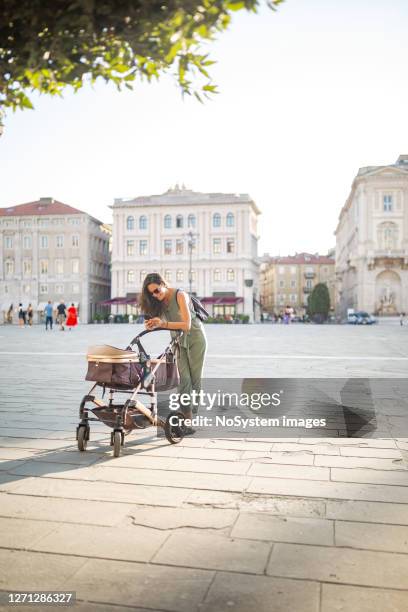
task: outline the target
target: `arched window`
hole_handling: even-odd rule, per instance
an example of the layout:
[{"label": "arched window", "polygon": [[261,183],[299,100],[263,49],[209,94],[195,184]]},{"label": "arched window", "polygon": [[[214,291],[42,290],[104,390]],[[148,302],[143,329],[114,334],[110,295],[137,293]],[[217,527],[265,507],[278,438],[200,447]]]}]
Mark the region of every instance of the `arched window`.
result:
[{"label": "arched window", "polygon": [[213,280],[216,282],[221,280],[221,270],[219,269],[214,269],[213,272]]},{"label": "arched window", "polygon": [[213,216],[213,227],[220,227],[221,225],[221,216],[219,213],[215,213]]},{"label": "arched window", "polygon": [[127,227],[127,230],[133,230],[134,228],[134,217],[132,216],[128,216],[127,219],[126,223]]},{"label": "arched window", "polygon": [[383,222],[378,227],[378,232],[377,236],[380,249],[388,250],[396,249],[398,244],[398,227],[396,223],[390,222]]},{"label": "arched window", "polygon": [[165,215],[164,220],[164,228],[169,229],[171,228],[172,224],[171,215]]},{"label": "arched window", "polygon": [[188,217],[188,227],[191,228],[195,228],[196,226],[196,219],[195,215],[191,214],[189,214]]},{"label": "arched window", "polygon": [[140,230],[144,230],[147,229],[147,218],[145,215],[141,215],[139,219],[139,228]]},{"label": "arched window", "polygon": [[230,212],[229,212],[226,217],[226,225],[229,227],[233,227],[234,225],[234,214]]},{"label": "arched window", "polygon": [[140,281],[141,285],[143,283],[145,278],[147,274],[146,270],[141,270],[140,273]]},{"label": "arched window", "polygon": [[235,279],[235,273],[233,269],[228,269],[227,272],[227,281],[234,281]]},{"label": "arched window", "polygon": [[182,228],[183,226],[183,216],[181,215],[177,215],[176,220],[176,227],[178,228]]}]

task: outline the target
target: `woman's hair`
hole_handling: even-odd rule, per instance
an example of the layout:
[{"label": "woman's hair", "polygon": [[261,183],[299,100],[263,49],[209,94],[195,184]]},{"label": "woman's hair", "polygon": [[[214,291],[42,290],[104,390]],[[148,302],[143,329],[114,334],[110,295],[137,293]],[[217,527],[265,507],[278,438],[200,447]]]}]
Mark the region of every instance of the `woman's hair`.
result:
[{"label": "woman's hair", "polygon": [[163,311],[163,305],[161,301],[156,299],[148,290],[148,285],[153,284],[162,285],[168,288],[168,284],[162,276],[158,273],[149,273],[145,278],[143,283],[141,297],[140,301],[141,311],[145,314],[155,317],[161,315]]}]

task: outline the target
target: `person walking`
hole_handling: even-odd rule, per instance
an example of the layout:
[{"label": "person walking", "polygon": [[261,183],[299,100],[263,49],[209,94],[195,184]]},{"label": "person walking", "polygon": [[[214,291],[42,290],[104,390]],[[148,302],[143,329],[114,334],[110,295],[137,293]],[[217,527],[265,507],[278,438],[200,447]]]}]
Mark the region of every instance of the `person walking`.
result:
[{"label": "person walking", "polygon": [[31,327],[33,323],[33,308],[31,302],[28,306],[27,312],[28,324]]},{"label": "person walking", "polygon": [[[179,394],[189,394],[193,391],[200,392],[202,375],[207,345],[203,324],[197,316],[190,298],[186,292],[169,286],[159,273],[150,273],[144,278],[141,297],[141,311],[152,318],[145,321],[145,327],[150,330],[160,327],[169,329],[173,338],[178,336],[181,332],[177,362],[180,378],[180,383],[178,389]],[[192,419],[192,405],[182,407],[182,411],[187,419]],[[193,427],[186,427],[184,434],[189,435],[195,433]]]},{"label": "person walking", "polygon": [[401,312],[400,315],[400,326],[403,326],[404,324],[405,313]]},{"label": "person walking", "polygon": [[53,307],[51,301],[49,300],[44,309],[44,313],[46,318],[45,323],[45,329],[48,330],[48,325],[50,325],[50,330],[52,330],[53,324]]},{"label": "person walking", "polygon": [[60,331],[64,331],[65,329],[64,325],[66,318],[66,306],[63,300],[62,299],[60,303],[57,307],[57,322],[59,323],[60,327]]},{"label": "person walking", "polygon": [[69,331],[78,324],[77,313],[74,303],[72,303],[70,307],[68,309],[68,315],[67,319],[66,324],[69,330]]},{"label": "person walking", "polygon": [[8,324],[12,324],[13,322],[13,304],[11,304],[7,312],[7,320]]},{"label": "person walking", "polygon": [[20,327],[24,327],[26,324],[26,312],[23,307],[23,303],[19,303],[18,314],[19,325]]}]

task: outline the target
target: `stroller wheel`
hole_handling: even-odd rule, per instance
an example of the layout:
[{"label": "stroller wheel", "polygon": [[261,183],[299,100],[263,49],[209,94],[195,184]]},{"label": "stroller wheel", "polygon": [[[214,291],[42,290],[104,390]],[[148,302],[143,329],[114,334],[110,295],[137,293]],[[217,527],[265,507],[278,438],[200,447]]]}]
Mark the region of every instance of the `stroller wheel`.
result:
[{"label": "stroller wheel", "polygon": [[78,447],[79,451],[85,451],[87,446],[87,441],[89,437],[88,435],[87,428],[85,425],[79,425],[78,428],[77,438],[78,442]]},{"label": "stroller wheel", "polygon": [[122,435],[120,431],[114,431],[113,434],[113,447],[114,447],[113,451],[114,457],[119,457],[120,455],[121,448],[122,442]]},{"label": "stroller wheel", "polygon": [[176,444],[180,442],[183,438],[184,422],[185,417],[183,413],[178,411],[179,412],[171,412],[167,417],[164,425],[164,429],[165,435],[168,441],[172,444]]}]

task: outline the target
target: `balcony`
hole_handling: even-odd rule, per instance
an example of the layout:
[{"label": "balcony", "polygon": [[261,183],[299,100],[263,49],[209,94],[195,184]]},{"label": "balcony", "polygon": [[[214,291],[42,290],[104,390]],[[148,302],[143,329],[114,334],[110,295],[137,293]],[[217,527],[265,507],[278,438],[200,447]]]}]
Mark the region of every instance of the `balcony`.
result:
[{"label": "balcony", "polygon": [[313,279],[316,275],[316,273],[314,272],[304,272],[304,277],[307,279]]},{"label": "balcony", "polygon": [[311,293],[313,291],[313,287],[309,287],[305,286],[303,288],[303,292],[306,293]]}]

